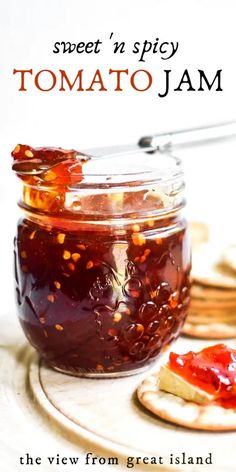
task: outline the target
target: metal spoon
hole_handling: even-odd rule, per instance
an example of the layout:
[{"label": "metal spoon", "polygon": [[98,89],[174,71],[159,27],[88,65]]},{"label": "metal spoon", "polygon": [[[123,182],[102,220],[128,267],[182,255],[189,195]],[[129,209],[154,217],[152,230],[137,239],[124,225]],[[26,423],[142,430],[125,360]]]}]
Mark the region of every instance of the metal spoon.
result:
[{"label": "metal spoon", "polygon": [[[163,133],[142,137],[137,144],[100,147],[82,151],[89,161],[91,159],[112,158],[121,155],[128,155],[136,153],[141,153],[145,152],[149,153],[170,151],[173,149],[187,147],[219,141],[233,137],[236,137],[236,120],[226,122],[208,125],[202,127],[192,128]],[[32,161],[28,159],[24,162],[16,163],[13,164],[13,170],[22,175],[40,175],[45,171],[57,165],[59,162],[51,162],[40,164],[33,160]],[[81,153],[78,157],[78,161],[71,165],[71,171],[74,171],[81,158]]]},{"label": "metal spoon", "polygon": [[156,134],[155,135],[145,136],[140,139],[137,144],[129,145],[120,145],[95,148],[83,151],[85,154],[89,154],[91,158],[114,157],[121,155],[126,155],[141,152],[153,152],[158,151],[163,152],[178,148],[189,147],[223,140],[235,136],[236,138],[236,120],[230,121],[192,128]]}]

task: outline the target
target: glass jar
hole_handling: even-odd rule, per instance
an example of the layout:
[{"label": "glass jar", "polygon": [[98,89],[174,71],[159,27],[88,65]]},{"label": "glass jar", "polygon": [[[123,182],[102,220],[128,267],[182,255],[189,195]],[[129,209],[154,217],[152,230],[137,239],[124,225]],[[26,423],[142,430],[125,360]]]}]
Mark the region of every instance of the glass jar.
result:
[{"label": "glass jar", "polygon": [[[15,241],[15,275],[18,313],[21,325],[27,338],[49,365],[62,372],[80,376],[106,377],[129,375],[141,371],[154,362],[163,348],[177,337],[186,317],[189,300],[190,251],[186,223],[181,211],[184,206],[183,191],[183,175],[180,161],[171,155],[141,153],[133,155],[87,161],[83,167],[74,165],[63,168],[63,162],[55,165],[53,160],[40,167],[42,173],[31,170],[39,163],[33,163],[34,153],[31,148],[32,166],[20,161],[12,166],[23,182],[23,192],[19,204],[23,214],[18,223],[18,229]],[[63,179],[44,178],[52,171]],[[37,149],[37,158],[44,152],[46,148]],[[60,150],[65,160],[69,160],[66,151]],[[48,153],[53,155],[56,149],[47,149]],[[70,178],[64,177],[69,170]]]}]

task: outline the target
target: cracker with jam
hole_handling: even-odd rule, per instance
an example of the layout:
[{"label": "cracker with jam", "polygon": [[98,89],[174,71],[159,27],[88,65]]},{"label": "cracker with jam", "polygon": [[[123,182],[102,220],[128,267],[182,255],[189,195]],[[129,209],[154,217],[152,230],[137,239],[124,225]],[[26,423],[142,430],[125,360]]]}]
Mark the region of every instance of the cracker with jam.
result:
[{"label": "cracker with jam", "polygon": [[215,431],[229,431],[236,430],[236,350],[222,344],[218,344],[206,348],[196,353],[192,351],[182,355],[171,352],[169,358],[169,362],[161,368],[158,374],[152,375],[141,383],[138,389],[138,397],[143,406],[162,419],[192,429]]}]

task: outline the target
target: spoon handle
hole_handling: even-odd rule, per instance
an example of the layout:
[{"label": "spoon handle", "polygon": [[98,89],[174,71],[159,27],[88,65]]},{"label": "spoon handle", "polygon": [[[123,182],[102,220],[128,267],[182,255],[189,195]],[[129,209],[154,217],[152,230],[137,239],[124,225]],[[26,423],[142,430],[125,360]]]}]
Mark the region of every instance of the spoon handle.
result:
[{"label": "spoon handle", "polygon": [[219,123],[198,127],[146,136],[142,137],[137,144],[129,144],[108,146],[95,148],[82,151],[86,154],[90,155],[90,157],[94,159],[107,158],[111,158],[119,156],[123,157],[123,156],[135,153],[152,152],[158,151],[165,152],[171,151],[175,149],[200,145],[225,140],[236,136],[236,120],[226,121],[228,122]]},{"label": "spoon handle", "polygon": [[141,138],[138,143],[140,147],[154,150],[165,151],[171,150],[177,148],[188,147],[196,145],[205,144],[215,141],[220,141],[231,137],[236,136],[236,120],[226,122],[213,124],[201,127],[186,129],[146,136]]}]

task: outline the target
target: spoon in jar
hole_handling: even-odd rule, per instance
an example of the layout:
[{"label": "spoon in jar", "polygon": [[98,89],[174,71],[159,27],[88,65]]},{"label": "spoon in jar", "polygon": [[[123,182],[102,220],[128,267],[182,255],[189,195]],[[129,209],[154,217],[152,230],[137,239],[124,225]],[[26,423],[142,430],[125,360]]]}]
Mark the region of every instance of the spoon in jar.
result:
[{"label": "spoon in jar", "polygon": [[199,145],[206,144],[213,142],[221,141],[229,138],[236,137],[236,120],[230,121],[203,126],[167,132],[141,137],[137,144],[129,145],[122,145],[101,147],[83,151],[85,155],[87,154],[94,159],[105,157],[115,157],[119,155],[125,155],[140,152],[153,152],[157,151],[162,152],[169,152],[174,149]]},{"label": "spoon in jar", "polygon": [[[75,150],[64,150],[60,148],[35,148],[25,145],[17,145],[12,154],[14,161],[12,168],[18,175],[25,176],[41,176],[43,181],[56,181],[57,174],[60,173],[60,180],[65,180],[62,173],[68,173],[80,175],[82,171],[81,165],[88,161],[106,158],[112,158],[139,153],[169,152],[176,148],[187,147],[219,141],[236,136],[236,121],[230,121],[228,122],[214,124],[202,127],[192,128],[163,133],[142,137],[137,144],[112,146],[95,148],[79,152]],[[57,168],[57,172],[52,171]]]}]

